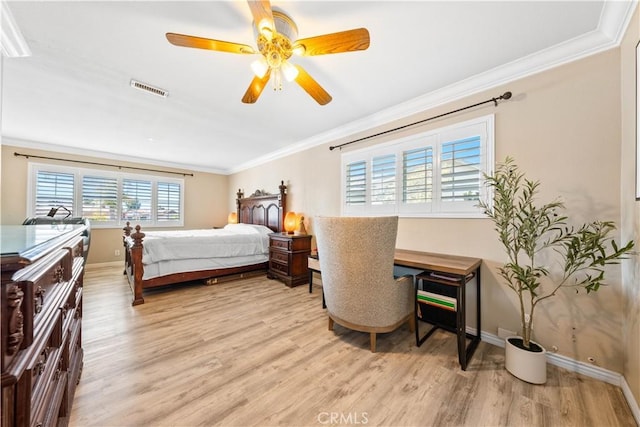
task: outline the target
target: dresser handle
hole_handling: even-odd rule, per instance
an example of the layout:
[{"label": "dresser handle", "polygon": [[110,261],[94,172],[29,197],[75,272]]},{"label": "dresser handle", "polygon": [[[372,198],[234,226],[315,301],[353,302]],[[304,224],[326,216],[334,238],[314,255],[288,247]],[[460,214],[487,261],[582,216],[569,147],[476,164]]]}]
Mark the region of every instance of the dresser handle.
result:
[{"label": "dresser handle", "polygon": [[62,370],[62,359],[59,359],[58,364],[56,370],[54,374],[54,379],[55,381],[59,380]]},{"label": "dresser handle", "polygon": [[38,375],[41,375],[44,370],[44,366],[45,366],[49,357],[49,353],[50,351],[49,347],[45,347],[41,354],[41,360],[39,360],[37,364],[34,366],[34,370],[36,371]]},{"label": "dresser handle", "polygon": [[39,286],[38,287],[35,293],[36,298],[35,303],[35,313],[40,313],[42,310],[44,303],[44,297],[46,290]]},{"label": "dresser handle", "polygon": [[57,266],[54,273],[54,277],[56,281],[56,283],[59,283],[63,281],[64,275],[64,267],[60,266]]}]

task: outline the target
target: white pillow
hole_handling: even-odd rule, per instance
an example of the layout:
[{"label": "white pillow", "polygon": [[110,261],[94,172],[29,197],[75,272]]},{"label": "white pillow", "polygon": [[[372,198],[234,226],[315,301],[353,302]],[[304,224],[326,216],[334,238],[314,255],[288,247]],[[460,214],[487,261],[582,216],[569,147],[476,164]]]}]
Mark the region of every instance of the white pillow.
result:
[{"label": "white pillow", "polygon": [[225,225],[224,229],[232,231],[241,231],[239,232],[250,230],[254,230],[263,235],[268,235],[274,233],[274,231],[267,227],[262,225],[254,224],[239,223],[235,224],[229,224]]}]

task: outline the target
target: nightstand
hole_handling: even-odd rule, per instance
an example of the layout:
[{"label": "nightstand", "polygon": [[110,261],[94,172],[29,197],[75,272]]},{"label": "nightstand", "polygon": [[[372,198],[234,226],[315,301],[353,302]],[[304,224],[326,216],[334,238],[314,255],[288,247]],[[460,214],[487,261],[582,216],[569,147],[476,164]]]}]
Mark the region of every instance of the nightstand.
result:
[{"label": "nightstand", "polygon": [[274,233],[270,235],[269,254],[269,268],[268,277],[280,280],[290,287],[297,286],[309,282],[308,273],[307,258],[311,251],[311,235],[307,235],[280,233]]}]

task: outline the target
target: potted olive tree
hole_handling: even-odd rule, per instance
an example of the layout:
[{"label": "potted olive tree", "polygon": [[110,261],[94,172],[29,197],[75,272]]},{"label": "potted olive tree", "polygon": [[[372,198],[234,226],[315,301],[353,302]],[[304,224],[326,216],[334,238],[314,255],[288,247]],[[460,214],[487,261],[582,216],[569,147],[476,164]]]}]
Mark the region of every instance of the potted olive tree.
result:
[{"label": "potted olive tree", "polygon": [[[540,206],[535,200],[539,189],[539,182],[526,179],[512,159],[507,157],[492,176],[485,175],[486,184],[493,189],[493,204],[483,201],[479,205],[493,222],[500,242],[506,252],[508,261],[497,270],[508,287],[517,294],[520,310],[521,336],[507,338],[505,344],[505,368],[515,376],[532,383],[546,383],[546,353],[543,347],[532,340],[532,329],[538,304],[556,295],[561,288],[573,288],[577,292],[582,289],[588,293],[599,290],[605,279],[605,266],[617,263],[635,246],[631,240],[623,246],[618,246],[610,234],[616,228],[612,221],[595,221],[578,227],[569,225],[568,217],[563,215],[564,205],[559,199]],[[549,266],[549,257],[559,264],[558,272],[553,272]]]}]

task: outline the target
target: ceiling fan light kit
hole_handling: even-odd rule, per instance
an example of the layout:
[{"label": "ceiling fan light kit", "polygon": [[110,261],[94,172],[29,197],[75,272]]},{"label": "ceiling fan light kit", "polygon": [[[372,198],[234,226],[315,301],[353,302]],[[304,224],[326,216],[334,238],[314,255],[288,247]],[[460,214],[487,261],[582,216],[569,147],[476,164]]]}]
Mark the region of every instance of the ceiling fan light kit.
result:
[{"label": "ceiling fan light kit", "polygon": [[331,101],[331,96],[299,65],[288,62],[292,55],[311,56],[347,52],[367,49],[370,43],[369,32],[364,28],[350,30],[302,39],[298,39],[298,29],[292,18],[278,8],[272,8],[269,1],[258,1],[248,0],[252,15],[257,51],[248,45],[173,33],[166,33],[167,40],[176,46],[187,47],[241,54],[261,54],[260,58],[251,63],[251,68],[255,76],[242,99],[243,103],[255,103],[269,80],[273,76],[273,90],[282,90],[282,78],[290,82],[295,81],[312,97],[321,105],[325,105]]}]

